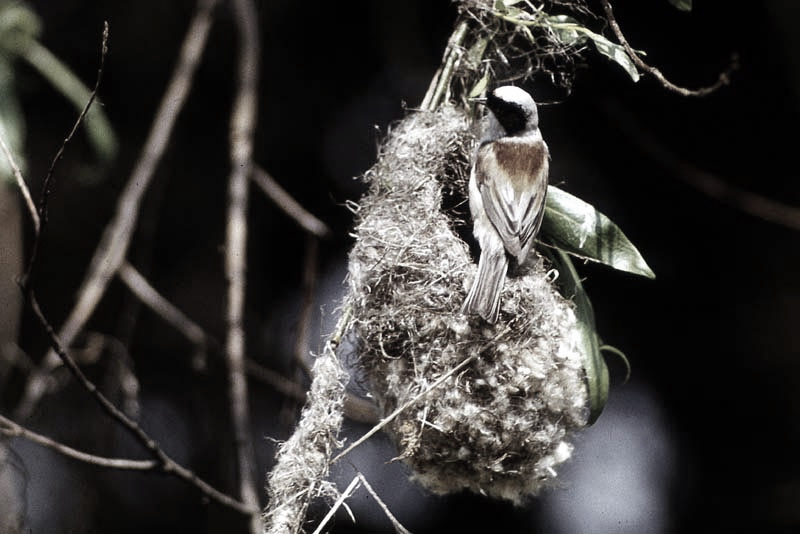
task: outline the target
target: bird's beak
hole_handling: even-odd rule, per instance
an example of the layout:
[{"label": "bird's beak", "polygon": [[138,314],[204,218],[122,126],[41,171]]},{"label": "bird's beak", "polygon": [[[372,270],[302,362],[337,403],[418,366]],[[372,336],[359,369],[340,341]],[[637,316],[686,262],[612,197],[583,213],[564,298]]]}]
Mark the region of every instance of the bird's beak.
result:
[{"label": "bird's beak", "polygon": [[467,99],[471,102],[477,103],[480,104],[484,104],[487,102],[487,98],[485,97],[475,97]]}]

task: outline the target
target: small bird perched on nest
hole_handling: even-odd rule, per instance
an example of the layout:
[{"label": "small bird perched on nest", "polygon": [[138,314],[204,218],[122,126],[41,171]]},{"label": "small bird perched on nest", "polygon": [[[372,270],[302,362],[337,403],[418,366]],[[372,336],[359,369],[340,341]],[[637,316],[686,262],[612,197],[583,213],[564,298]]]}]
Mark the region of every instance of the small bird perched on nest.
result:
[{"label": "small bird perched on nest", "polygon": [[500,295],[508,269],[510,255],[519,265],[524,262],[542,223],[548,181],[549,153],[538,126],[538,113],[536,104],[529,93],[515,86],[502,86],[493,90],[486,99],[481,99],[489,109],[488,118],[474,161],[469,182],[469,204],[474,223],[473,232],[481,250],[477,273],[470,290],[462,306],[462,314],[477,314],[490,323],[496,323],[499,313]]}]

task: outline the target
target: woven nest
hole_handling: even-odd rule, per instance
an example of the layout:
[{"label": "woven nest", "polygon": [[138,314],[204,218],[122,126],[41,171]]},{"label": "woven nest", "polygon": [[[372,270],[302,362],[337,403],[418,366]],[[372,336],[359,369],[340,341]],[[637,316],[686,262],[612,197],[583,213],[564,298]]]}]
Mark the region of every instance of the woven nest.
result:
[{"label": "woven nest", "polygon": [[415,479],[435,493],[449,493],[466,489],[519,503],[538,492],[556,477],[555,467],[569,458],[573,446],[567,441],[571,431],[584,427],[588,417],[587,392],[572,304],[557,292],[544,261],[533,253],[528,273],[507,279],[502,294],[500,320],[494,325],[461,314],[459,309],[477,269],[466,245],[453,231],[453,222],[442,211],[442,190],[464,189],[475,138],[464,112],[448,106],[436,112],[416,112],[394,127],[381,149],[378,162],[364,177],[371,187],[357,208],[356,242],[349,259],[350,307],[353,313],[359,360],[372,395],[385,416],[418,396],[468,358],[469,362],[394,418],[387,428],[399,449],[399,457],[412,468]]}]

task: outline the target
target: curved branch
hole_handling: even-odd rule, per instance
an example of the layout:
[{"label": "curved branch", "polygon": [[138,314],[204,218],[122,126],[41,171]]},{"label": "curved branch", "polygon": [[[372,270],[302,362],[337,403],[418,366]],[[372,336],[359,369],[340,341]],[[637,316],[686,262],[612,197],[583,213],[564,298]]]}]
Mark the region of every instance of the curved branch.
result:
[{"label": "curved branch", "polygon": [[709,86],[697,89],[688,89],[677,85],[671,82],[656,68],[644,62],[630,45],[624,35],[615,17],[609,0],[601,0],[609,24],[613,32],[636,66],[654,77],[668,90],[675,92],[684,96],[705,96],[730,83],[730,77],[733,72],[739,68],[737,55],[734,55],[731,59],[731,63],[725,71],[721,72],[716,82]]},{"label": "curved branch", "polygon": [[0,434],[9,437],[20,437],[43,446],[63,455],[86,463],[108,468],[143,471],[154,470],[160,465],[154,460],[132,460],[103,457],[83,452],[63,444],[45,436],[29,430],[0,415]]},{"label": "curved branch", "polygon": [[76,380],[93,396],[104,412],[119,424],[156,459],[157,469],[165,473],[174,475],[197,488],[207,497],[244,514],[252,515],[257,514],[258,508],[254,509],[246,503],[242,503],[215,489],[197,476],[190,470],[177,463],[134,421],[127,416],[102,394],[94,383],[87,378],[76,363],[67,353],[56,332],[47,320],[36,299],[33,291],[29,290],[27,296],[33,312],[40,324],[47,334],[52,348]]}]

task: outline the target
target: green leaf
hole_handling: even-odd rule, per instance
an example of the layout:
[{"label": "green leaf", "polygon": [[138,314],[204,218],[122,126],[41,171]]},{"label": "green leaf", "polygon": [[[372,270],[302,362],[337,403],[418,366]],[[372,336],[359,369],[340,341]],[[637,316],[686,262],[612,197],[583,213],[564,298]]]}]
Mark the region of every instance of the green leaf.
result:
[{"label": "green leaf", "polygon": [[606,216],[584,201],[554,186],[549,186],[548,190],[542,227],[542,235],[548,237],[550,242],[555,246],[578,257],[598,262],[619,270],[653,279],[655,275],[636,248],[618,227]]},{"label": "green leaf", "polygon": [[609,352],[614,355],[624,364],[626,371],[625,377],[623,379],[622,383],[624,384],[628,382],[630,378],[631,374],[631,366],[629,361],[626,355],[619,349],[613,346],[601,343],[600,348],[600,352]]},{"label": "green leaf", "polygon": [[622,67],[635,83],[639,80],[640,75],[632,59],[628,54],[623,46],[613,42],[602,35],[594,32],[583,26],[574,18],[564,15],[556,15],[545,18],[545,22],[561,41],[569,45],[580,44],[587,39],[591,40],[598,51]]},{"label": "green leaf", "polygon": [[679,10],[688,12],[692,10],[692,0],[669,0],[670,3]]},{"label": "green leaf", "polygon": [[559,249],[552,249],[548,252],[559,273],[558,282],[562,295],[566,298],[572,299],[574,303],[580,338],[581,350],[584,356],[584,367],[586,379],[590,414],[589,412],[588,424],[593,424],[602,412],[608,398],[609,386],[609,372],[601,353],[599,339],[596,331],[593,308],[589,299],[581,284],[580,279],[568,255]]},{"label": "green leaf", "polygon": [[19,2],[11,2],[7,1],[0,1],[0,52],[10,57],[19,53],[41,35],[41,19],[26,5]]},{"label": "green leaf", "polygon": [[587,30],[586,34],[593,42],[596,48],[599,52],[618,64],[624,68],[634,82],[639,81],[640,75],[633,61],[626,51],[623,46],[612,42],[601,35]]},{"label": "green leaf", "polygon": [[586,41],[588,37],[577,29],[582,28],[575,18],[565,15],[555,15],[546,18],[545,20],[548,24],[550,28],[561,42],[567,45],[579,45]]},{"label": "green leaf", "polygon": [[482,94],[486,89],[489,83],[490,77],[488,70],[484,75],[475,85],[469,93],[467,98],[475,98]]}]

